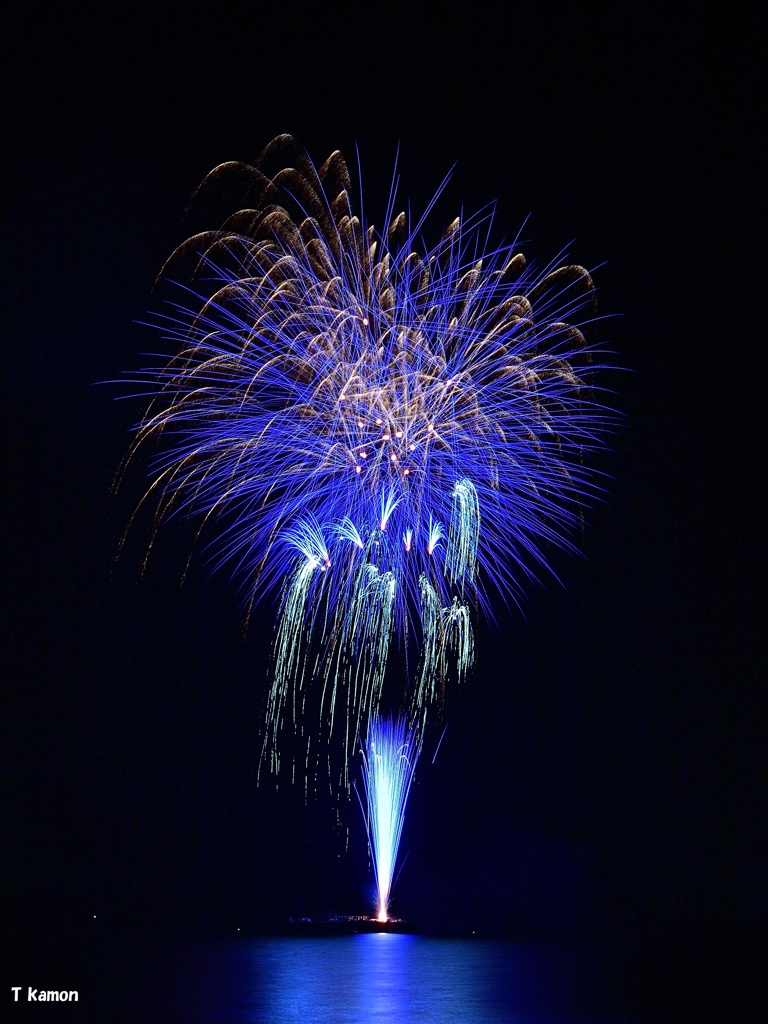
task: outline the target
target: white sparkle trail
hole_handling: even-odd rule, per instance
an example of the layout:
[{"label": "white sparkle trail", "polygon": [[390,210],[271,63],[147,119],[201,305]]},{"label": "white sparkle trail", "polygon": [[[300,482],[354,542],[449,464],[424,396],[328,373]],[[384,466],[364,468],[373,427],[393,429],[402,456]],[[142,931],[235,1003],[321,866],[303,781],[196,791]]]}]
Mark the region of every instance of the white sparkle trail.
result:
[{"label": "white sparkle trail", "polygon": [[447,576],[454,582],[466,583],[474,581],[480,530],[480,510],[477,490],[469,479],[464,478],[458,481],[453,491],[454,507],[450,525],[446,563]]}]

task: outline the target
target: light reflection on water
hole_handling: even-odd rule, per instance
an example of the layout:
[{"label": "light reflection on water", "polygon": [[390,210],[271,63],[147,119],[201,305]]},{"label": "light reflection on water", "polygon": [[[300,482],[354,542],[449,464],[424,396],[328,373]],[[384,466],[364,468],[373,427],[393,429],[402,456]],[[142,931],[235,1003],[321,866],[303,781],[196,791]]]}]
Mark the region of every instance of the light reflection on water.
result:
[{"label": "light reflection on water", "polygon": [[573,953],[487,941],[433,939],[399,934],[375,933],[333,938],[292,938],[260,940],[198,953],[190,964],[180,1018],[189,1024],[370,1024],[389,1021],[401,1024],[601,1024],[629,1018],[608,1016],[604,977]]},{"label": "light reflection on water", "polygon": [[475,950],[481,955],[468,955],[471,948],[464,943],[438,942],[403,935],[377,933],[339,939],[330,946],[310,940],[270,945],[270,970],[263,1004],[271,1020],[322,1023],[333,1020],[341,1024],[365,1021],[464,1022],[499,1021],[498,1009],[490,1013],[488,985],[483,983],[489,967],[486,950]]}]

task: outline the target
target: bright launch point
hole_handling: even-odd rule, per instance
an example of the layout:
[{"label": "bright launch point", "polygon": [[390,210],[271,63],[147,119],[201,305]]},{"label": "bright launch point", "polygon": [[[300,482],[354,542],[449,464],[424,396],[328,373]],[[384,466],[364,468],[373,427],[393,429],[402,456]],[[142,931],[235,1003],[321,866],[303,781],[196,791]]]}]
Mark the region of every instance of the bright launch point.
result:
[{"label": "bright launch point", "polygon": [[402,718],[396,720],[375,718],[370,721],[367,739],[363,751],[364,781],[367,801],[366,824],[377,886],[378,906],[377,920],[382,923],[388,922],[388,906],[397,855],[402,832],[405,810],[419,752],[419,745],[413,732]]}]

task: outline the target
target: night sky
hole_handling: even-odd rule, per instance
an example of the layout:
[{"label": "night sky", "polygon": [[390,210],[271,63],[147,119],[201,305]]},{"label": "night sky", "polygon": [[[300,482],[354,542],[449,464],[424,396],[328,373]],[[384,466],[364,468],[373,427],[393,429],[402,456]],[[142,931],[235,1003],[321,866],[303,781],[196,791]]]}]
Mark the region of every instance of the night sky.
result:
[{"label": "night sky", "polygon": [[236,16],[210,8],[161,25],[134,12],[124,21],[30,17],[5,67],[3,325],[5,500],[4,754],[10,755],[2,884],[5,924],[15,928],[83,928],[95,915],[104,928],[213,929],[270,927],[295,907],[365,913],[373,892],[362,817],[355,802],[341,807],[350,844],[328,798],[304,805],[301,792],[255,785],[275,607],[259,606],[245,635],[238,582],[211,570],[199,549],[181,586],[195,528],[171,523],[140,580],[144,535],[137,529],[116,565],[113,556],[146,479],[138,464],[115,496],[110,485],[142,407],[121,380],[163,342],[145,326],[153,280],[168,253],[185,238],[184,205],[209,168],[227,159],[252,160],[274,135],[290,131],[319,163],[338,147],[354,167],[359,146],[368,217],[380,224],[399,143],[400,195],[420,211],[456,163],[431,228],[497,199],[496,242],[522,234],[526,255],[544,263],[562,250],[594,271],[602,319],[592,331],[617,368],[604,376],[622,421],[596,465],[604,475],[604,501],[588,511],[581,558],[551,551],[554,577],[478,631],[476,670],[446,701],[447,732],[434,765],[424,756],[413,792],[402,847],[409,855],[395,891],[395,909],[421,926],[531,937],[662,935],[699,942],[756,935],[766,916],[764,516],[764,277],[759,222],[756,26],[734,21],[658,21],[571,4],[568,13],[516,10],[503,22],[471,5],[431,20],[383,8],[367,21],[252,6]]}]

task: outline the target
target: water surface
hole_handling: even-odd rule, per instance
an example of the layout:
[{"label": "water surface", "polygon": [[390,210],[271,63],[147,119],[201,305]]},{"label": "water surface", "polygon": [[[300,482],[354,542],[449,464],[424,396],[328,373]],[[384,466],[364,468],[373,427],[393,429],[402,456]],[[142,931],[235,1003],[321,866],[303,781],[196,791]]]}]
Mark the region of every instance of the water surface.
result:
[{"label": "water surface", "polygon": [[379,1024],[384,1021],[405,1024],[611,1024],[631,1019],[617,1009],[610,970],[584,952],[490,941],[438,939],[399,934],[378,933],[339,937],[265,939],[235,944],[208,944],[187,950],[178,963],[172,999],[176,1020],[192,1024]]}]

